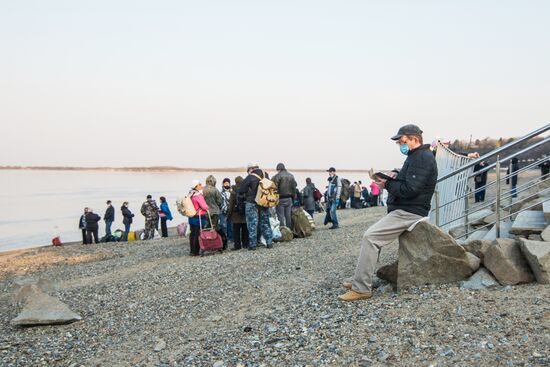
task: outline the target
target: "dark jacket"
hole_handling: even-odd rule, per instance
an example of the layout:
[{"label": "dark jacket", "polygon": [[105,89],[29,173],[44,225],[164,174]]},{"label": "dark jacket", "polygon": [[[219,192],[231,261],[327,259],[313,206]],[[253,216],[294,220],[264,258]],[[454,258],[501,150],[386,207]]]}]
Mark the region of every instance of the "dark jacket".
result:
[{"label": "dark jacket", "polygon": [[386,184],[386,189],[388,192],[387,204],[389,212],[400,209],[404,211],[422,216],[428,216],[431,205],[431,201],[435,188],[438,174],[437,167],[434,155],[430,150],[430,145],[424,145],[410,151],[407,158],[404,163],[395,180],[388,180]]},{"label": "dark jacket", "polygon": [[92,212],[88,212],[85,217],[86,223],[86,229],[89,230],[94,230],[98,229],[98,223],[101,219],[102,218],[98,215]]},{"label": "dark jacket", "polygon": [[291,174],[285,169],[277,173],[272,179],[272,180],[276,185],[280,198],[296,198],[296,193],[297,183],[293,175]]},{"label": "dark jacket", "polygon": [[255,200],[258,188],[259,183],[259,179],[254,175],[255,174],[261,177],[265,177],[263,171],[259,169],[254,169],[256,170],[252,171],[253,174],[249,174],[243,181],[240,187],[237,192],[239,193],[246,194],[246,201],[249,203],[255,203]]},{"label": "dark jacket", "polygon": [[230,195],[228,206],[227,217],[231,223],[242,224],[246,224],[246,220],[245,215],[241,214],[237,209],[237,201],[238,191],[243,181],[242,177],[238,176],[235,181],[236,185],[233,186]]},{"label": "dark jacket", "polygon": [[86,221],[85,214],[81,215],[81,216],[79,220],[79,229],[85,229],[86,227]]},{"label": "dark jacket", "polygon": [[512,186],[516,186],[518,181],[518,176],[516,172],[519,170],[519,164],[518,159],[514,157],[514,159],[513,157],[510,165],[509,165],[506,173],[507,175],[511,174],[513,174],[506,179],[506,184],[510,184],[510,177],[511,179]]},{"label": "dark jacket", "polygon": [[[484,171],[474,177],[474,181],[477,187],[485,186],[487,182],[487,179],[488,171]],[[487,166],[488,165],[479,163],[474,166],[474,172],[479,171],[487,167]]]},{"label": "dark jacket", "polygon": [[114,221],[115,217],[115,211],[113,206],[111,204],[106,210],[104,217],[104,221]]},{"label": "dark jacket", "polygon": [[122,205],[121,209],[123,217],[123,224],[131,224],[133,221],[134,214],[126,207]]}]

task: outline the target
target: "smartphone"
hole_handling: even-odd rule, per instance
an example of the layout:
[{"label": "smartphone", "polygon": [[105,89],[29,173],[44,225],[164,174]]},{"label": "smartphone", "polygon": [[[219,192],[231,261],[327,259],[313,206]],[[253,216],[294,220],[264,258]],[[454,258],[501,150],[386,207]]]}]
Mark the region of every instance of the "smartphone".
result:
[{"label": "smartphone", "polygon": [[382,179],[387,180],[393,180],[394,178],[385,174],[381,172],[378,172],[373,175],[375,176]]}]

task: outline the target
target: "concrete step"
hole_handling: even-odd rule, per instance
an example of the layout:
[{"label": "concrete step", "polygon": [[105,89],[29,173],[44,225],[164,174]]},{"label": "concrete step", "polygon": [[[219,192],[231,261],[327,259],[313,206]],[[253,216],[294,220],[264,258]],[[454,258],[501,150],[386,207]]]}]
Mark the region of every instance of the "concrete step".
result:
[{"label": "concrete step", "polygon": [[466,237],[463,237],[457,241],[459,244],[463,244],[474,240],[479,240],[484,239],[484,238],[490,230],[486,228],[483,228],[472,233]]},{"label": "concrete step", "polygon": [[550,223],[550,197],[549,199],[543,202],[542,205],[542,210],[546,219],[547,222]]},{"label": "concrete step", "polygon": [[548,224],[543,212],[541,211],[528,210],[518,214],[511,228],[510,233],[515,234],[522,234],[526,235],[533,234],[539,234],[545,229]]},{"label": "concrete step", "polygon": [[[510,232],[513,223],[510,221],[501,221],[500,224],[500,237],[498,238],[511,238]],[[496,227],[492,225],[492,228],[488,231],[483,239],[486,240],[495,240],[496,238]]]}]

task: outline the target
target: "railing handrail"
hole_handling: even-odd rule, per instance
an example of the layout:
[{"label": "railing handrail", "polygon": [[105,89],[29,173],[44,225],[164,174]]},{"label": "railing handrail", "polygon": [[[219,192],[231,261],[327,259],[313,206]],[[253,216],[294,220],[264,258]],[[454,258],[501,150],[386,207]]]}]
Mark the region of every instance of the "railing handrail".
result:
[{"label": "railing handrail", "polygon": [[[478,158],[474,159],[468,163],[461,167],[456,169],[452,172],[448,173],[437,180],[438,183],[456,175],[457,174],[474,166],[481,162],[501,153],[502,152],[512,147],[522,143],[547,131],[550,130],[550,124],[546,124],[546,125],[529,133],[522,137],[506,144]],[[531,147],[528,148],[532,149]]]},{"label": "railing handrail", "polygon": [[[538,147],[539,146],[547,143],[550,142],[550,135],[534,144],[527,147],[517,152],[511,154],[505,157],[500,159],[500,162],[503,163],[509,160],[533,149]],[[495,162],[480,170],[476,171],[473,172],[470,176],[470,177],[474,177],[480,174],[490,170],[494,168],[496,166],[496,162]],[[548,157],[543,157],[545,158],[540,158],[537,160],[535,160],[537,163]]]}]

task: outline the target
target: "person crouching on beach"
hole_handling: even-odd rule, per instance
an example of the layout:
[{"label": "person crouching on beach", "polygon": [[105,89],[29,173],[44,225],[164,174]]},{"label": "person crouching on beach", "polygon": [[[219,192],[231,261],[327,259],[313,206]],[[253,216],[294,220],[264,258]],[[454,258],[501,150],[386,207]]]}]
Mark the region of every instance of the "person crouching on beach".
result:
[{"label": "person crouching on beach", "polygon": [[123,223],[125,227],[125,230],[123,235],[121,239],[121,241],[127,241],[134,215],[128,208],[129,204],[128,202],[124,202],[121,208],[121,210],[123,217]]},{"label": "person crouching on beach", "polygon": [[355,301],[372,297],[372,281],[381,248],[391,243],[410,227],[429,214],[431,203],[437,180],[437,165],[429,144],[423,145],[422,131],[418,126],[410,124],[401,127],[396,135],[391,138],[397,143],[402,154],[406,155],[407,157],[399,173],[392,172],[388,181],[377,177],[377,184],[381,189],[385,188],[389,194],[387,202],[388,214],[370,227],[363,236],[361,248],[353,280],[344,282],[343,286],[349,290],[338,298],[344,301]]},{"label": "person crouching on beach", "polygon": [[191,190],[189,194],[190,197],[197,214],[193,217],[189,218],[190,234],[189,238],[190,246],[190,256],[199,256],[200,252],[199,239],[201,225],[204,228],[206,224],[206,214],[209,209],[202,192],[203,192],[203,184],[198,180],[193,180]]}]

